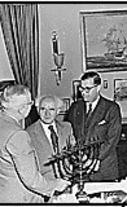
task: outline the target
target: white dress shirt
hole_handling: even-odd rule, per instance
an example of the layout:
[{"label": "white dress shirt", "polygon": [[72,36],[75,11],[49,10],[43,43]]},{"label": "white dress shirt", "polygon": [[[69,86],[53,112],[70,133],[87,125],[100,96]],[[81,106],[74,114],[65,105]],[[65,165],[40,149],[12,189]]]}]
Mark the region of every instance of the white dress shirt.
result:
[{"label": "white dress shirt", "polygon": [[56,124],[57,123],[53,122],[50,124],[46,124],[41,121],[41,123],[42,125],[47,138],[48,138],[48,140],[52,148],[51,132],[48,127],[52,125],[54,130],[56,133],[57,134],[58,134],[57,131]]},{"label": "white dress shirt", "polygon": [[96,100],[93,102],[89,103],[89,102],[86,103],[87,107],[87,111],[86,112],[88,113],[90,103],[92,105],[92,113],[96,107],[97,104],[100,98],[100,96],[98,96]]}]

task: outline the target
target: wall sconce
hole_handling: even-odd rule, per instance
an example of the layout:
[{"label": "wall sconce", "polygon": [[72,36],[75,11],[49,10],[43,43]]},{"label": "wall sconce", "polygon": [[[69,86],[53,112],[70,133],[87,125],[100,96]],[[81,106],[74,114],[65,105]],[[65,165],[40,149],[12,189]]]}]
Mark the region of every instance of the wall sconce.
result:
[{"label": "wall sconce", "polygon": [[56,80],[56,84],[59,85],[60,85],[62,78],[62,72],[66,70],[66,68],[62,68],[62,67],[64,63],[65,55],[64,53],[60,53],[59,55],[58,48],[58,39],[56,31],[53,31],[52,35],[53,51],[53,56],[54,64],[56,65],[56,69],[54,69],[50,70],[55,72]]}]

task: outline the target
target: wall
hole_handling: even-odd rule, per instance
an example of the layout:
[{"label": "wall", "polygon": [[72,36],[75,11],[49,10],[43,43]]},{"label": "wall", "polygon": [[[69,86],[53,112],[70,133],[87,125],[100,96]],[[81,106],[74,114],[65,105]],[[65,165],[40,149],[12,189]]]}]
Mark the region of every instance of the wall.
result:
[{"label": "wall", "polygon": [[[80,30],[79,11],[102,10],[114,10],[127,9],[127,4],[107,4],[101,3],[89,4],[83,3],[85,4],[69,4],[64,3],[64,4],[39,4],[40,18],[40,76],[40,93],[42,94],[49,93],[53,92],[62,97],[70,97],[72,93],[72,81],[79,78],[82,72],[81,48],[80,41]],[[64,52],[66,56],[65,62],[64,66],[67,68],[67,72],[63,72],[63,78],[60,86],[56,86],[55,77],[54,73],[50,71],[54,66],[52,55],[52,46],[51,37],[54,30],[57,32],[59,40],[59,48],[60,52]],[[114,85],[113,79],[117,77],[122,78],[127,76],[127,72],[122,72],[102,73],[102,77],[108,80],[108,89],[102,89],[103,94],[109,98],[113,98],[113,83]],[[122,109],[125,114],[127,106],[126,102],[122,102]]]},{"label": "wall", "polygon": [[[72,93],[72,81],[79,78],[82,72],[81,48],[80,41],[80,30],[79,11],[82,10],[86,11],[95,10],[106,10],[127,9],[127,4],[107,4],[101,3],[89,4],[83,3],[85,4],[69,4],[63,3],[65,4],[39,4],[39,8],[40,16],[39,14],[40,26],[40,79],[39,90],[40,94],[51,93],[55,93],[62,97],[70,97]],[[54,66],[52,55],[52,45],[51,38],[53,30],[56,30],[57,34],[58,34],[60,51],[65,53],[65,62],[64,66],[66,67],[67,71],[63,73],[63,78],[60,86],[56,86],[55,77],[54,73],[50,71]],[[0,27],[0,80],[7,79],[13,79],[13,75],[10,67],[6,52],[2,33]],[[113,79],[117,77],[123,78],[127,77],[127,72],[119,72],[115,73],[102,73],[102,77],[105,79],[108,79],[109,86],[108,89],[103,89],[102,92],[111,99],[113,95]],[[127,106],[126,102],[122,102],[122,109],[125,114]]]}]

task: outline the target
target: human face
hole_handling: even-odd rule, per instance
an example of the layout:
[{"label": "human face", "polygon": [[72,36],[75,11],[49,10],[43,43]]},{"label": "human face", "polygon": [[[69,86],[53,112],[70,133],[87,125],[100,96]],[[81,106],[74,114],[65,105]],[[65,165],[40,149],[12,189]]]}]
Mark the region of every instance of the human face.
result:
[{"label": "human face", "polygon": [[57,114],[57,109],[55,104],[53,100],[49,98],[45,99],[44,99],[41,104],[39,110],[40,118],[43,123],[47,124],[51,124],[54,120]]},{"label": "human face", "polygon": [[91,103],[95,101],[97,99],[100,89],[100,85],[98,85],[94,84],[93,79],[94,78],[91,78],[81,81],[81,87],[79,87],[79,91],[80,90],[83,97],[84,101],[88,102],[92,102]]}]

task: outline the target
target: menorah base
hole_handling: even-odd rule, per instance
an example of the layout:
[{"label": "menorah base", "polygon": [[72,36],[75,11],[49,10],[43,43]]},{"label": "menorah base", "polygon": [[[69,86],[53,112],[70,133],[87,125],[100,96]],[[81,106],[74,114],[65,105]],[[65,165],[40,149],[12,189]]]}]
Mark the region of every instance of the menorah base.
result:
[{"label": "menorah base", "polygon": [[80,203],[89,203],[88,197],[85,191],[81,191],[80,193],[80,191],[75,194],[77,195],[75,195],[79,202]]},{"label": "menorah base", "polygon": [[75,196],[79,203],[89,203],[89,197],[86,193],[84,187],[85,183],[90,181],[90,175],[96,171],[99,170],[98,163],[98,161],[100,166],[99,156],[101,141],[99,140],[95,140],[93,139],[95,138],[91,139],[89,143],[83,145],[79,145],[78,142],[76,146],[67,145],[61,152],[54,155],[50,158],[49,162],[45,163],[45,166],[52,165],[53,169],[54,175],[63,179],[68,180],[72,183],[71,184],[69,191],[70,195],[71,193],[71,187],[73,188],[74,185],[77,185],[77,190]]}]

